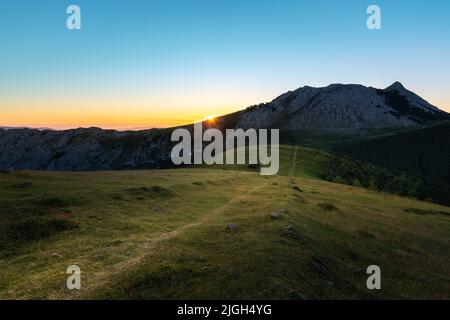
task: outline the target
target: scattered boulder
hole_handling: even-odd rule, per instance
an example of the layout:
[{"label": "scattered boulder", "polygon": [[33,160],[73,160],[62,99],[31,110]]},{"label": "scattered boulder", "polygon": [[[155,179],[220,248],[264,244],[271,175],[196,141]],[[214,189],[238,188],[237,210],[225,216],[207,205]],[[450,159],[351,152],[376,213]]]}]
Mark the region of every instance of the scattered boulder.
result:
[{"label": "scattered boulder", "polygon": [[276,220],[281,218],[282,216],[281,212],[271,212],[270,214],[270,218]]},{"label": "scattered boulder", "polygon": [[231,230],[234,230],[238,228],[237,224],[232,223],[228,223],[227,228]]},{"label": "scattered boulder", "polygon": [[201,269],[202,271],[207,272],[212,272],[213,270],[214,269],[210,266],[206,265],[204,266],[202,266]]},{"label": "scattered boulder", "polygon": [[269,213],[270,218],[275,220],[278,219],[282,218],[283,214],[287,213],[289,211],[286,209],[282,209],[277,211]]},{"label": "scattered boulder", "polygon": [[317,272],[321,274],[325,274],[329,272],[329,269],[325,263],[318,259],[313,259],[311,263],[311,265]]},{"label": "scattered boulder", "polygon": [[291,226],[287,226],[287,227],[281,230],[280,233],[282,236],[296,240],[300,240],[302,238],[300,234]]},{"label": "scattered boulder", "polygon": [[56,253],[54,253],[50,256],[53,258],[61,258],[64,256],[60,254],[55,252]]},{"label": "scattered boulder", "polygon": [[396,249],[395,252],[402,256],[406,257],[411,256],[413,255],[409,253],[400,249]]}]

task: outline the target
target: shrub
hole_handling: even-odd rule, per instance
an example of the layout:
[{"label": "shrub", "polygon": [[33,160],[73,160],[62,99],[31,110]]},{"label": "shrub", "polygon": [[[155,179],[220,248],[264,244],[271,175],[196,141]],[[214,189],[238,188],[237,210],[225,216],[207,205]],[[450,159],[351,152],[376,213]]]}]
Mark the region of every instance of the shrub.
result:
[{"label": "shrub", "polygon": [[153,185],[155,186],[148,187],[144,186],[144,187],[133,188],[127,189],[128,192],[136,196],[141,196],[145,195],[157,197],[165,197],[167,198],[172,197],[175,195],[173,191],[167,189],[159,186],[157,185]]},{"label": "shrub", "polygon": [[39,205],[53,208],[60,208],[65,207],[70,205],[70,201],[69,201],[66,199],[58,197],[48,197],[50,198],[45,198],[38,201],[38,203]]},{"label": "shrub", "polygon": [[76,223],[66,218],[52,218],[48,219],[40,218],[33,218],[20,222],[15,223],[9,226],[8,230],[8,234],[11,239],[18,241],[34,241],[44,239],[49,237],[60,232],[73,229],[79,227]]},{"label": "shrub", "polygon": [[330,203],[326,202],[322,203],[319,203],[318,205],[322,210],[327,211],[337,211],[338,209],[337,207]]}]

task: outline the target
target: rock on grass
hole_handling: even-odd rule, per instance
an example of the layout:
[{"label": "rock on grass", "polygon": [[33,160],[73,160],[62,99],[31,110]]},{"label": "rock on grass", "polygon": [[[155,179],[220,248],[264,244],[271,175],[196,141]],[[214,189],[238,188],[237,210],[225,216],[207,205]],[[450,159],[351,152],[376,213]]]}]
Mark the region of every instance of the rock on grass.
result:
[{"label": "rock on grass", "polygon": [[287,213],[289,211],[286,209],[280,209],[282,210],[275,211],[270,213],[269,216],[272,219],[276,220],[282,218],[283,214]]},{"label": "rock on grass", "polygon": [[300,234],[291,226],[287,226],[287,227],[281,230],[280,233],[283,237],[290,238],[290,239],[299,240],[302,238]]},{"label": "rock on grass", "polygon": [[279,212],[271,212],[269,216],[271,217],[269,218],[276,220],[281,218],[282,216],[283,215]]},{"label": "rock on grass", "polygon": [[319,259],[316,258],[311,261],[311,265],[315,271],[316,270],[319,274],[325,274],[329,273],[330,269],[328,267],[324,262]]},{"label": "rock on grass", "polygon": [[238,227],[236,224],[232,223],[228,223],[227,226],[228,229],[233,230],[237,229]]}]

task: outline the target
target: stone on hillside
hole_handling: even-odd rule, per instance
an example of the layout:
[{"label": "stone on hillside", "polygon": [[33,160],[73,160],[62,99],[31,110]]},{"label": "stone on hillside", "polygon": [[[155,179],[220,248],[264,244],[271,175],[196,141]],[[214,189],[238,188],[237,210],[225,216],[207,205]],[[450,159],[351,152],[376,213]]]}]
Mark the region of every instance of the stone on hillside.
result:
[{"label": "stone on hillside", "polygon": [[321,261],[317,259],[315,259],[311,262],[311,265],[318,273],[323,274],[327,273],[329,272],[329,268],[326,265],[326,264]]},{"label": "stone on hillside", "polygon": [[291,226],[287,226],[287,227],[281,230],[280,232],[282,236],[293,239],[297,240],[301,239],[301,235]]},{"label": "stone on hillside", "polygon": [[280,219],[282,216],[283,215],[279,212],[271,212],[270,214],[270,218],[276,220],[276,219]]},{"label": "stone on hillside", "polygon": [[237,229],[238,227],[237,225],[233,223],[229,223],[227,226],[228,229],[233,230]]}]

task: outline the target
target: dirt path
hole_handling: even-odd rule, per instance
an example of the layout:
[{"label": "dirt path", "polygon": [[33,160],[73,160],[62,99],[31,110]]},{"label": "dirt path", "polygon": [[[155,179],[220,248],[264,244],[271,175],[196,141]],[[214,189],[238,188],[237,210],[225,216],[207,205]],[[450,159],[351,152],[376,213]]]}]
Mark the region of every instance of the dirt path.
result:
[{"label": "dirt path", "polygon": [[293,176],[294,172],[295,174],[296,163],[298,148],[296,145],[293,152],[293,154],[291,162],[291,168],[290,168],[288,176]]},{"label": "dirt path", "polygon": [[[163,242],[183,235],[186,231],[206,223],[215,217],[222,214],[227,211],[230,206],[235,207],[237,202],[248,195],[267,187],[271,181],[265,181],[264,183],[257,185],[243,193],[241,193],[237,196],[230,199],[224,204],[214,209],[212,213],[203,215],[196,221],[182,226],[172,231],[158,234],[150,238],[138,246],[138,248],[133,249],[134,256],[127,259],[109,268],[107,273],[103,270],[89,275],[89,284],[84,286],[80,292],[76,292],[74,296],[73,291],[66,297],[73,299],[80,299],[97,289],[107,285],[113,281],[123,273],[130,269],[139,265],[148,254],[148,252],[154,250]],[[60,293],[53,297],[48,297],[51,298],[60,299]]]}]

